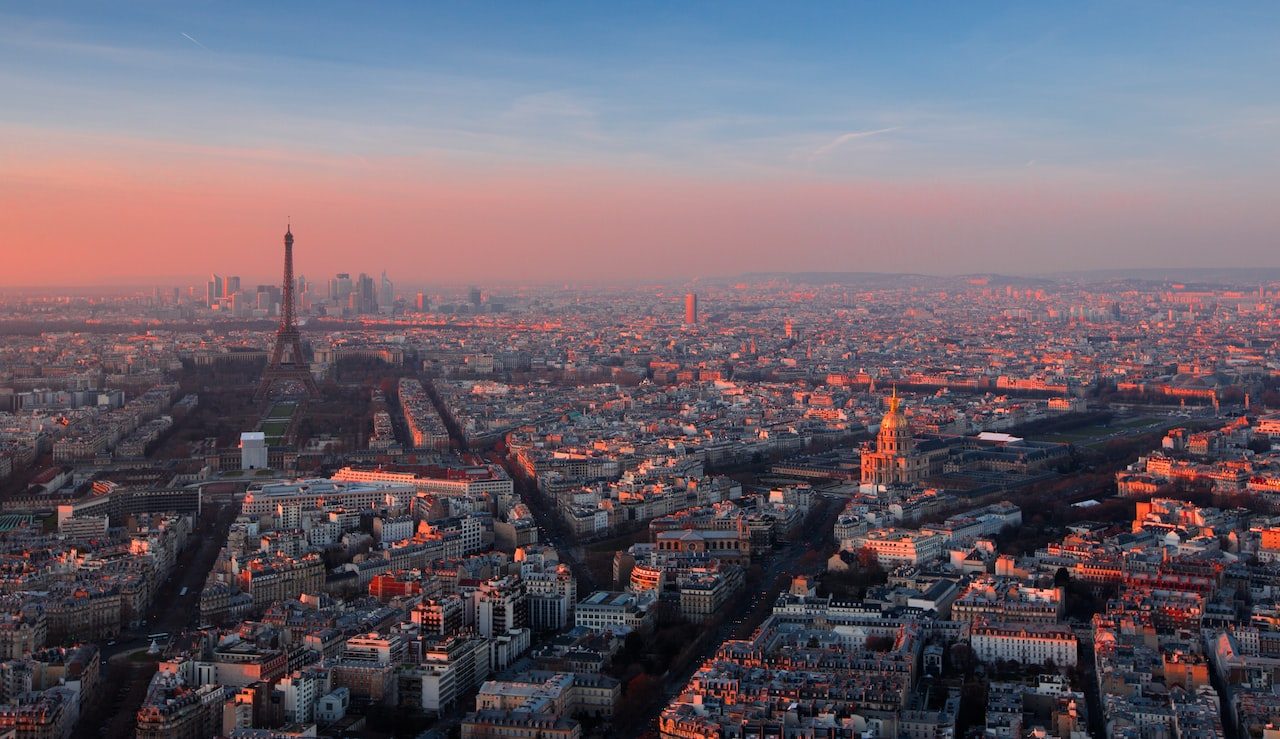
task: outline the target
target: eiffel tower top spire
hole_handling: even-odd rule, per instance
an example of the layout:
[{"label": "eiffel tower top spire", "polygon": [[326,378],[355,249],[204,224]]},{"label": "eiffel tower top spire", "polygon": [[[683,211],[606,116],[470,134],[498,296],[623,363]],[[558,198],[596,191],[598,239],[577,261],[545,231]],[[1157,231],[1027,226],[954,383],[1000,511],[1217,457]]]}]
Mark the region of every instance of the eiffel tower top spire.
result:
[{"label": "eiffel tower top spire", "polygon": [[295,326],[293,263],[292,254],[294,238],[291,232],[291,224],[287,224],[287,229],[284,238],[285,253],[284,258],[284,269],[282,289],[281,322],[281,331]]}]

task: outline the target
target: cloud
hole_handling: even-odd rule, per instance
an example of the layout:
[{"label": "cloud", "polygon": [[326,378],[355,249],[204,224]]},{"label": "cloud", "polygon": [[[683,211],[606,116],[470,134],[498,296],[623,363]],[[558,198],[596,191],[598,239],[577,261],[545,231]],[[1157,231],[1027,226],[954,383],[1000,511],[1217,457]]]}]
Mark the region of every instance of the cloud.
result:
[{"label": "cloud", "polygon": [[826,144],[815,149],[809,158],[814,159],[827,155],[837,148],[851,141],[877,136],[899,130],[897,126],[865,131],[855,131],[847,132],[836,137]]}]

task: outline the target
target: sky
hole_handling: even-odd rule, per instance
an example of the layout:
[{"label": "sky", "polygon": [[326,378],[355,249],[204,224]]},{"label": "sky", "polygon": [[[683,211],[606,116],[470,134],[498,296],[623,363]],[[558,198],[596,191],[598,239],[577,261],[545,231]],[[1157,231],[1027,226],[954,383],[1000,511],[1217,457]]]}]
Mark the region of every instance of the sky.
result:
[{"label": "sky", "polygon": [[212,272],[278,282],[282,232],[292,222],[296,271],[317,280],[341,272],[387,273],[400,284],[671,281],[763,271],[1001,272],[1018,274],[1115,267],[1280,266],[1280,3],[1181,2],[575,2],[183,2],[0,3],[0,285],[195,284]]}]

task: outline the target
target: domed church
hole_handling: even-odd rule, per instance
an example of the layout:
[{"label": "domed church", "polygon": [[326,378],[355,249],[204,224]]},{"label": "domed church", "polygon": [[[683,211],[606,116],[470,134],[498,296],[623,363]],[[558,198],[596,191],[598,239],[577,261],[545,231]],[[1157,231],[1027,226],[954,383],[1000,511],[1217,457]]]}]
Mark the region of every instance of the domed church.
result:
[{"label": "domed church", "polygon": [[928,476],[930,469],[929,456],[918,452],[908,419],[902,409],[901,399],[896,395],[896,388],[889,399],[889,409],[883,417],[876,439],[875,451],[864,451],[861,457],[861,484],[886,485],[912,485],[920,482]]}]

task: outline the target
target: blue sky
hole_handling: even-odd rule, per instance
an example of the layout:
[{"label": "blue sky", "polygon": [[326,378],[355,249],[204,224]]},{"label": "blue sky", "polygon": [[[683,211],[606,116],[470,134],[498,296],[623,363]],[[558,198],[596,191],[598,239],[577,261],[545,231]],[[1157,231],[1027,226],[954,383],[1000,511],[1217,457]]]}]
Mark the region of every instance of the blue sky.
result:
[{"label": "blue sky", "polygon": [[[476,156],[565,157],[734,172],[739,167],[814,169],[829,174],[907,174],[1034,165],[1107,169],[1137,165],[1222,175],[1238,166],[1274,164],[1280,4],[994,3],[367,3],[39,3],[6,11],[0,39],[9,124],[244,144],[286,142],[358,154],[406,145]],[[880,132],[831,146],[841,134]],[[77,109],[84,99],[104,101],[94,110]]]},{"label": "blue sky", "polygon": [[31,164],[14,149],[67,158],[189,157],[192,151],[271,158],[283,172],[319,164],[420,157],[449,164],[450,176],[525,168],[572,168],[715,180],[919,183],[1044,183],[1074,187],[1127,187],[1220,198],[1274,194],[1280,162],[1280,3],[1087,2],[1083,3],[474,3],[40,3],[0,5],[0,131],[12,152],[0,164],[29,177]]}]

